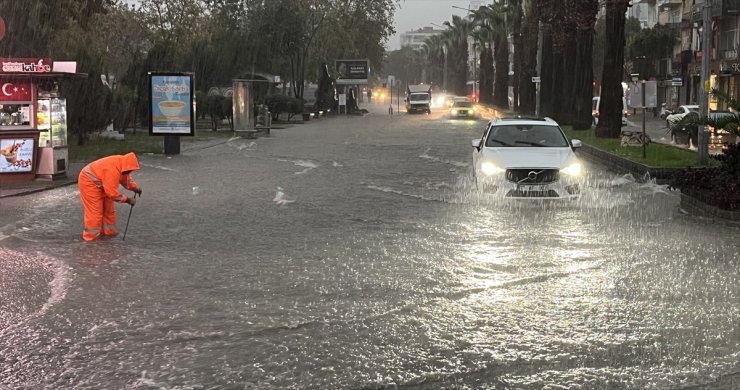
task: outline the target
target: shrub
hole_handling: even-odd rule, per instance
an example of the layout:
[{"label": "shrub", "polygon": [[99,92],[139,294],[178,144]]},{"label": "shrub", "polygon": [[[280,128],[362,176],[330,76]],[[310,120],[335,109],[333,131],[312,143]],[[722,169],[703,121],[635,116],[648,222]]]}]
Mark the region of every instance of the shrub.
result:
[{"label": "shrub", "polygon": [[294,115],[302,113],[304,103],[302,99],[298,99],[293,97],[280,94],[266,96],[265,101],[269,110],[272,114],[273,120],[277,120],[280,114],[284,113],[288,114],[288,120],[290,120]]},{"label": "shrub", "polygon": [[305,103],[303,99],[294,98],[290,98],[290,109],[288,113],[288,120],[293,119],[291,118],[295,115],[299,115],[303,113],[304,105]]},{"label": "shrub", "polygon": [[679,171],[674,174],[670,182],[671,187],[679,189],[683,193],[699,199],[704,202],[725,210],[740,210],[740,145],[735,144],[728,147],[724,154],[716,157],[720,164],[719,168],[704,168],[694,169],[690,168]]},{"label": "shrub", "polygon": [[205,109],[206,113],[210,116],[211,120],[211,125],[212,131],[217,131],[221,119],[225,118],[224,107],[224,103],[223,103],[226,98],[220,95],[210,95],[206,97],[205,105]]}]

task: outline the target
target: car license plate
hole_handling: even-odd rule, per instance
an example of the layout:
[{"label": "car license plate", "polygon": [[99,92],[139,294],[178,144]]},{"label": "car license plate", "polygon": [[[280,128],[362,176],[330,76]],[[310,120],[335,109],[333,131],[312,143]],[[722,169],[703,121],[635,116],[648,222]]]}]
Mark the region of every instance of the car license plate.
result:
[{"label": "car license plate", "polygon": [[538,185],[519,185],[517,189],[518,191],[523,192],[545,192],[551,189],[550,188],[549,186],[544,184],[540,184]]}]

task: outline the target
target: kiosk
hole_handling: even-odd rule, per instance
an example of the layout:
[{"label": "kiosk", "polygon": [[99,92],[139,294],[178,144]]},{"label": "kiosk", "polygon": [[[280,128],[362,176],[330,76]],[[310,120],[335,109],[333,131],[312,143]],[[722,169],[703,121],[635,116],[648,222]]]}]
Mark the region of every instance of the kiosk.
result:
[{"label": "kiosk", "polygon": [[57,62],[47,58],[0,58],[0,183],[7,183],[45,179],[49,180],[65,176],[68,164],[66,102],[58,95],[58,80],[65,76],[76,75],[76,62]]}]

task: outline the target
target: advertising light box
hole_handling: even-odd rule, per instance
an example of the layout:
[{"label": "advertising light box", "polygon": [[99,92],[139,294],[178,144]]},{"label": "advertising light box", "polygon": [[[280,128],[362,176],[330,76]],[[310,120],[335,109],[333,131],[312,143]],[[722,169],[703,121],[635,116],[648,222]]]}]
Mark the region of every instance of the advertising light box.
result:
[{"label": "advertising light box", "polygon": [[193,106],[193,75],[186,73],[149,73],[150,83],[150,135],[179,135],[194,136],[195,120]]}]

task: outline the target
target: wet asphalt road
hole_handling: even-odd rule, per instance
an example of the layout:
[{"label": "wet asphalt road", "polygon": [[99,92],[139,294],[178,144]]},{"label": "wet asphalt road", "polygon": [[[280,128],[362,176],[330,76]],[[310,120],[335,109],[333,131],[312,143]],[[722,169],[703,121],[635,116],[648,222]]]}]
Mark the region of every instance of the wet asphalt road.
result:
[{"label": "wet asphalt road", "polygon": [[[485,120],[449,120],[440,114],[388,116],[384,106],[371,106],[371,115],[325,119],[274,131],[270,137],[204,144],[173,157],[141,156],[142,170],[134,175],[145,192],[133,211],[126,242],[117,237],[85,245],[81,239],[82,212],[75,186],[0,201],[0,389],[156,389],[731,389],[740,387],[740,227],[681,213],[678,195],[655,183],[641,183],[590,165],[585,181],[586,191],[580,200],[566,203],[503,202],[472,190],[470,179],[470,141],[482,132]],[[130,208],[119,206],[118,226],[122,231]]]}]

